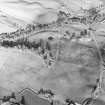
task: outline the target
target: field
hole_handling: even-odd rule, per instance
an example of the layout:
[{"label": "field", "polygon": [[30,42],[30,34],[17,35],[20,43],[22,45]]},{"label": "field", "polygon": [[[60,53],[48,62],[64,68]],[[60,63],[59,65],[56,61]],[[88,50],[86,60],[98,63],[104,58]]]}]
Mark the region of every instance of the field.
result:
[{"label": "field", "polygon": [[[1,52],[0,50],[0,56],[1,60],[0,65],[0,85],[1,89],[4,88],[6,88],[6,90],[11,92],[12,91],[17,91],[26,87],[33,87],[35,91],[39,89],[41,86],[41,85],[44,81],[44,75],[45,77],[48,71],[45,66],[43,62],[40,57],[36,56],[38,55],[33,55],[32,53],[24,51],[22,53],[21,49],[20,51],[15,49],[10,49],[0,48]],[[6,94],[6,91],[0,90],[1,92],[2,93],[0,94],[1,96],[3,91],[3,94]]]}]

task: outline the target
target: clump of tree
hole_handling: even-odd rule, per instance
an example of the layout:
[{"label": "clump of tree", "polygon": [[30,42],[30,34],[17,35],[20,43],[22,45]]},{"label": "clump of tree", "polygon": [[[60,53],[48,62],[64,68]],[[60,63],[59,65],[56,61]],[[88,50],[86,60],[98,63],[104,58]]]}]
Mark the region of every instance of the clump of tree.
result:
[{"label": "clump of tree", "polygon": [[1,101],[1,105],[2,103],[5,104],[8,102],[8,105],[24,105],[25,103],[25,101],[23,95],[21,100],[19,100],[17,99],[15,94],[14,91],[11,95],[7,96],[2,96],[4,97],[0,99]]},{"label": "clump of tree", "polygon": [[104,44],[100,47],[100,51],[102,58],[104,65],[105,67],[105,44]]},{"label": "clump of tree", "polygon": [[51,90],[51,89],[44,90],[42,87],[37,93],[38,94],[45,94],[43,95],[48,94],[50,94],[48,95],[54,96],[54,94]]},{"label": "clump of tree", "polygon": [[34,42],[29,41],[27,38],[24,38],[17,40],[18,46],[20,46],[22,49],[23,46],[29,49],[34,48],[34,49],[38,49],[40,47],[41,43],[40,41],[38,42],[32,41]]},{"label": "clump of tree", "polygon": [[90,98],[86,98],[82,103],[82,105],[91,105],[93,100],[91,97]]},{"label": "clump of tree", "polygon": [[65,102],[68,104],[66,105],[76,105],[76,103],[72,100],[68,98],[66,100],[65,98]]},{"label": "clump of tree", "polygon": [[88,34],[87,29],[85,29],[81,31],[80,34],[82,36],[87,35]]},{"label": "clump of tree", "polygon": [[15,94],[13,91],[10,96],[3,96],[3,98],[1,98],[2,102],[6,102],[10,101],[11,97],[12,98],[16,99]]},{"label": "clump of tree", "polygon": [[1,46],[8,47],[13,47],[17,45],[17,42],[14,41],[4,40],[1,42]]},{"label": "clump of tree", "polygon": [[46,45],[46,49],[50,51],[51,50],[51,46],[49,42],[47,40]]},{"label": "clump of tree", "polygon": [[48,40],[50,40],[50,41],[54,39],[51,35],[49,38],[48,36]]}]

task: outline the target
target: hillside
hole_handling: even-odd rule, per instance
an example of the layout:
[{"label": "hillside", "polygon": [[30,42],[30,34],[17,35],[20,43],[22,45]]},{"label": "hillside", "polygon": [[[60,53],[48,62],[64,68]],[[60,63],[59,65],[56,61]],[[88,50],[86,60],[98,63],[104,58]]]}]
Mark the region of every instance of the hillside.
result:
[{"label": "hillside", "polygon": [[[59,1],[53,0],[13,0],[8,1],[6,0],[1,0],[0,3],[0,57],[0,97],[2,101],[1,104],[9,103],[11,105],[11,100],[18,101],[19,105],[31,105],[34,103],[40,105],[44,103],[53,105],[75,105],[75,103],[83,105],[87,105],[88,102],[92,103],[93,101],[94,105],[105,105],[105,72],[104,74],[105,58],[105,6],[104,2],[99,0],[57,0]],[[22,98],[23,95],[26,103],[20,103],[22,102],[16,98],[18,97]],[[18,96],[15,98],[11,98],[13,92]],[[25,88],[26,90],[23,94],[20,91],[24,90]],[[27,93],[27,89],[32,89],[33,91],[29,91]],[[8,96],[10,98],[5,98]]]}]

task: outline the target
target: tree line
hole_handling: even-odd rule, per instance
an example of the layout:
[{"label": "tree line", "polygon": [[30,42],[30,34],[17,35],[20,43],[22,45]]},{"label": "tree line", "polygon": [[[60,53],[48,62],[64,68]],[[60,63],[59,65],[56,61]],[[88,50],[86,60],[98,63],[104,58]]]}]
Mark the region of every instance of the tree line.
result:
[{"label": "tree line", "polygon": [[37,44],[35,41],[31,42],[28,40],[26,39],[28,38],[21,38],[23,39],[19,39],[15,41],[4,40],[1,42],[1,46],[8,47],[16,47],[20,46],[21,49],[23,46],[24,46],[28,48],[29,49],[33,48],[37,49],[41,44],[40,40]]},{"label": "tree line", "polygon": [[[43,39],[41,39],[37,42],[38,41],[31,41],[33,42],[30,41],[26,38],[22,38],[15,41],[9,40],[2,40],[1,42],[1,46],[8,47],[17,47],[21,48],[25,47],[29,49],[34,48],[34,49],[38,49],[39,47],[44,48],[48,49],[46,50],[51,50],[51,46],[49,42],[45,42],[47,43],[44,45],[43,41],[44,43]],[[43,47],[44,46],[46,47]]]}]

